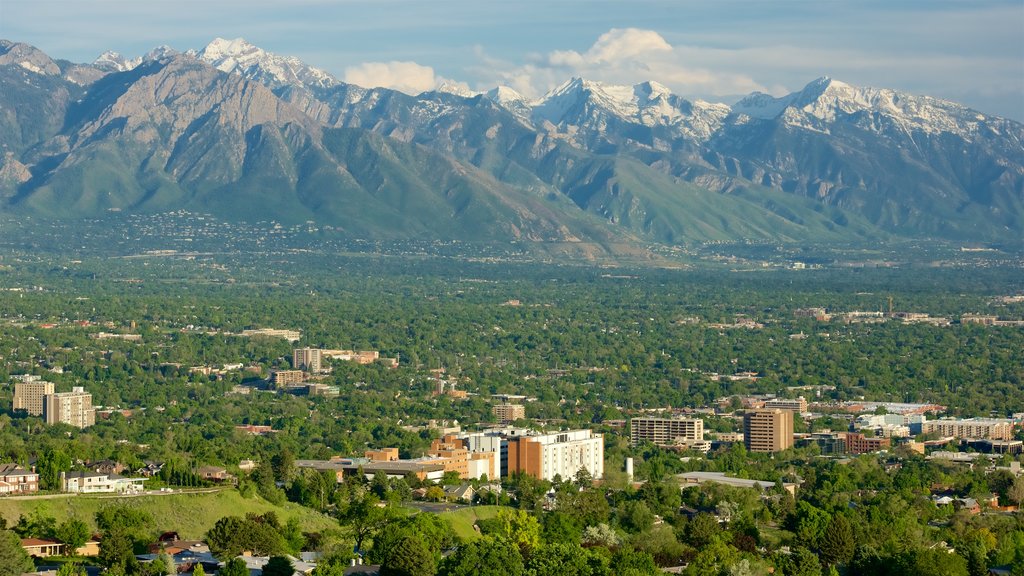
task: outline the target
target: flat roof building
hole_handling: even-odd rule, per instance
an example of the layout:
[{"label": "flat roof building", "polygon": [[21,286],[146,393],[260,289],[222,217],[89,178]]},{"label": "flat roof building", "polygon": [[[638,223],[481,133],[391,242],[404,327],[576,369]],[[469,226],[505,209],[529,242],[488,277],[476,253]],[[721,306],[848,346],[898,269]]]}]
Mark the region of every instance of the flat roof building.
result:
[{"label": "flat roof building", "polygon": [[72,392],[49,394],[45,396],[43,415],[47,424],[55,424],[62,423],[80,428],[84,428],[95,424],[95,410],[91,404],[92,397],[90,393],[85,392],[83,387],[74,387]]},{"label": "flat roof building", "polygon": [[54,393],[54,384],[50,382],[39,380],[35,378],[31,378],[16,382],[14,388],[13,403],[12,410],[25,410],[31,415],[42,416],[44,408],[44,396],[49,395]]},{"label": "flat roof building", "polygon": [[630,419],[630,440],[633,448],[643,442],[650,442],[657,445],[667,445],[681,442],[686,443],[704,441],[703,419],[695,418],[672,418],[640,417]]},{"label": "flat roof building", "polygon": [[320,372],[322,368],[322,350],[314,348],[305,348],[293,349],[293,357],[292,368],[298,370],[302,370],[313,373]]},{"label": "flat roof building", "polygon": [[541,479],[553,480],[557,475],[566,480],[573,478],[582,469],[586,469],[593,479],[598,479],[603,476],[604,458],[603,435],[594,433],[589,430],[575,430],[548,434],[521,436],[507,441],[507,473],[522,472]]},{"label": "flat roof building", "polygon": [[492,411],[496,418],[502,423],[510,423],[525,418],[525,407],[520,404],[506,404],[493,405]]},{"label": "flat roof building", "polygon": [[793,446],[794,439],[793,430],[793,411],[777,409],[769,409],[749,410],[744,415],[744,442],[748,451],[766,453],[779,452]]}]

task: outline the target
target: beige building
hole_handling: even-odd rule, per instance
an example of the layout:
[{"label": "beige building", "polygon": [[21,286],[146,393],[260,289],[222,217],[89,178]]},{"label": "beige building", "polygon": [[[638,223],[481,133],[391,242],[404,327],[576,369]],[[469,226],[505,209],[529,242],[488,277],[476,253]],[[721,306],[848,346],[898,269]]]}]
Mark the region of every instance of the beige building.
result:
[{"label": "beige building", "polygon": [[779,398],[768,400],[764,403],[764,408],[790,410],[799,413],[804,413],[808,411],[807,400],[802,397],[794,399],[787,399]]},{"label": "beige building", "polygon": [[54,393],[54,384],[52,383],[32,378],[17,382],[16,381],[13,399],[13,410],[25,410],[31,415],[42,416],[44,407],[44,396],[49,395]]},{"label": "beige building", "polygon": [[769,453],[782,451],[793,446],[794,439],[793,430],[793,411],[777,409],[767,409],[749,410],[744,415],[744,442],[747,449],[752,452],[758,452]]},{"label": "beige building", "polygon": [[300,348],[293,350],[293,360],[292,365],[294,369],[315,373],[321,371],[322,367],[322,350],[313,348]]},{"label": "beige building", "polygon": [[269,382],[280,389],[289,385],[304,383],[305,377],[305,373],[301,370],[275,370],[277,371],[271,371]]},{"label": "beige building", "polygon": [[43,415],[47,424],[63,423],[80,428],[91,426],[95,423],[95,411],[91,404],[92,397],[90,393],[85,392],[83,387],[74,387],[72,392],[50,394],[45,396]]},{"label": "beige building", "polygon": [[1005,419],[971,418],[969,419],[951,419],[927,420],[922,423],[922,433],[936,433],[941,437],[967,438],[1005,440],[1011,440],[1013,436],[1013,421]]},{"label": "beige building", "polygon": [[523,405],[517,404],[499,404],[492,407],[492,412],[499,421],[503,423],[508,423],[525,418],[525,409]]},{"label": "beige building", "polygon": [[700,442],[704,440],[703,420],[696,418],[669,418],[641,417],[630,419],[630,435],[631,445],[635,447],[643,442],[650,442],[659,445],[667,445],[679,443],[685,443]]}]

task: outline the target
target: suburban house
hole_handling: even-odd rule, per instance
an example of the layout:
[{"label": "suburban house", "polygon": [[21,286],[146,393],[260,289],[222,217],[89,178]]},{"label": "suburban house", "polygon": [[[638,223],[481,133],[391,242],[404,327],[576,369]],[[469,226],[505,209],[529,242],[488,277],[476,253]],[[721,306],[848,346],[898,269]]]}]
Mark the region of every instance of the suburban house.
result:
[{"label": "suburban house", "polygon": [[[53,556],[62,556],[67,554],[66,547],[64,543],[59,540],[51,539],[29,538],[21,539],[21,547],[31,556],[41,558]],[[79,556],[98,556],[99,552],[99,542],[95,537],[91,539],[82,546],[75,550],[74,555]]]},{"label": "suburban house", "polygon": [[76,472],[61,472],[61,482],[63,491],[73,493],[129,493],[142,492],[145,478],[128,478],[113,474],[107,474],[95,472]]},{"label": "suburban house", "polygon": [[38,492],[39,488],[39,475],[33,471],[27,470],[14,463],[0,464],[0,494],[21,494]]},{"label": "suburban house", "polygon": [[201,466],[196,471],[197,475],[204,480],[221,483],[224,482],[234,481],[235,479],[233,475],[229,474],[226,468],[215,466]]}]

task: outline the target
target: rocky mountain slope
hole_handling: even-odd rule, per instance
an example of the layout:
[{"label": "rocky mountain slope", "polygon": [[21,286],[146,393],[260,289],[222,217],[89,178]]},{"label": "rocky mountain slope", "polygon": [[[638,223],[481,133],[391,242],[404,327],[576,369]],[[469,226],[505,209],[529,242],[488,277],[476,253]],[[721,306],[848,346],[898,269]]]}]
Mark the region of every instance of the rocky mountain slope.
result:
[{"label": "rocky mountain slope", "polygon": [[731,106],[686,100],[653,81],[622,88],[574,78],[536,102],[501,86],[485,94],[461,95],[442,90],[414,96],[346,84],[296,59],[274,55],[243,41],[217,39],[202,50],[179,54],[163,47],[135,60],[108,53],[89,66],[56,61],[29,45],[0,42],[0,193],[5,209],[68,218],[118,211],[158,211],[184,207],[253,220],[318,221],[364,237],[591,242],[602,244],[682,243],[713,240],[864,241],[893,235],[977,241],[1014,241],[1024,237],[1024,125],[988,116],[953,103],[889,90],[857,88],[825,77],[782,99],[756,93]]}]

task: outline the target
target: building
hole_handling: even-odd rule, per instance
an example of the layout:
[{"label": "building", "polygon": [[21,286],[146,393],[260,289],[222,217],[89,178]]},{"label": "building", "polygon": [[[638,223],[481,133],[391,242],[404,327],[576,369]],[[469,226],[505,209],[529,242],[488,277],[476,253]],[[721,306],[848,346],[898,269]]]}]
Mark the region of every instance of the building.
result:
[{"label": "building", "polygon": [[744,442],[748,451],[768,453],[782,451],[793,446],[793,411],[777,409],[763,409],[747,411],[744,415]]},{"label": "building", "polygon": [[703,420],[696,418],[667,418],[641,417],[630,419],[630,437],[633,448],[643,442],[650,442],[657,445],[666,445],[680,443],[704,442]]},{"label": "building", "polygon": [[966,438],[1004,440],[1013,440],[1013,421],[1007,419],[971,418],[969,419],[945,419],[926,421],[922,422],[922,434],[935,433],[941,437]]},{"label": "building", "polygon": [[291,342],[298,341],[301,337],[301,332],[293,330],[281,329],[272,329],[267,328],[263,329],[247,329],[242,331],[241,335],[245,337],[261,336],[283,338]]},{"label": "building", "polygon": [[[706,483],[715,483],[729,486],[745,488],[751,488],[762,491],[776,487],[776,482],[746,479],[727,476],[723,473],[719,472],[689,472],[677,475],[681,486],[684,488],[689,485],[698,485]],[[782,487],[795,496],[796,484],[792,483],[782,483]]]},{"label": "building", "polygon": [[890,438],[880,437],[866,437],[862,434],[858,433],[846,433],[846,448],[848,453],[853,454],[862,454],[876,452],[890,448],[891,442]]},{"label": "building", "polygon": [[277,388],[283,388],[292,385],[301,384],[305,379],[305,373],[301,370],[276,370],[270,372],[269,382]]},{"label": "building", "polygon": [[519,404],[498,404],[493,407],[492,411],[497,420],[498,420],[502,423],[510,423],[520,419],[525,419],[525,409],[523,405]]},{"label": "building", "polygon": [[43,381],[33,376],[26,376],[22,380],[15,383],[13,402],[13,410],[25,410],[31,415],[42,416],[44,407],[44,396],[54,394],[54,383]]},{"label": "building", "polygon": [[106,474],[94,472],[61,472],[61,483],[64,491],[71,493],[138,493],[143,491],[143,483],[146,478],[128,478],[113,474]]},{"label": "building", "polygon": [[806,399],[801,396],[795,399],[788,399],[778,398],[767,400],[764,404],[764,408],[769,409],[776,409],[790,410],[797,413],[806,413],[808,408]]},{"label": "building", "polygon": [[593,479],[599,479],[603,476],[604,458],[603,435],[594,433],[589,430],[575,430],[548,434],[527,435],[507,440],[507,474],[522,472],[544,480],[552,480],[557,476],[567,480],[573,478],[582,469],[586,469]]},{"label": "building", "polygon": [[320,372],[322,368],[322,349],[308,348],[293,349],[293,360],[292,365],[294,369],[313,373]]},{"label": "building", "polygon": [[471,450],[469,442],[453,434],[433,441],[427,457],[417,460],[426,463],[436,463],[445,466],[445,471],[456,471],[461,479],[478,479],[485,474],[488,480],[500,479],[500,451],[483,449]]},{"label": "building", "polygon": [[91,426],[95,423],[95,411],[92,405],[92,397],[90,393],[85,392],[83,387],[74,387],[72,392],[49,394],[44,397],[44,405],[43,416],[47,424],[56,424],[61,423],[80,428],[85,428]]},{"label": "building", "polygon": [[33,471],[27,470],[14,463],[0,464],[0,494],[25,494],[38,492],[39,488],[39,475]]}]

